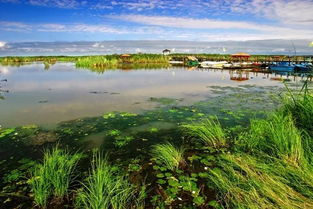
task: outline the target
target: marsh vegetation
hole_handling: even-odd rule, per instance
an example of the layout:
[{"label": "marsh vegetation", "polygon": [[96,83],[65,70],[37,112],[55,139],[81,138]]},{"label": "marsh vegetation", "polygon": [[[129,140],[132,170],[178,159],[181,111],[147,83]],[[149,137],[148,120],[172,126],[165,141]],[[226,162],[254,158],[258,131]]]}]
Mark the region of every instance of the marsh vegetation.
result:
[{"label": "marsh vegetation", "polygon": [[159,107],[142,113],[120,112],[107,112],[100,116],[76,119],[59,123],[57,127],[48,129],[35,125],[20,126],[0,129],[0,143],[1,187],[0,198],[3,208],[88,208],[97,209],[110,208],[114,209],[131,208],[284,208],[313,208],[313,202],[313,152],[313,134],[312,130],[313,106],[312,83],[303,79],[303,88],[297,89],[290,84],[283,88],[250,85],[228,86],[206,86],[215,95],[205,100],[189,105],[178,105],[184,99],[160,97],[149,97],[147,102],[158,103]]}]

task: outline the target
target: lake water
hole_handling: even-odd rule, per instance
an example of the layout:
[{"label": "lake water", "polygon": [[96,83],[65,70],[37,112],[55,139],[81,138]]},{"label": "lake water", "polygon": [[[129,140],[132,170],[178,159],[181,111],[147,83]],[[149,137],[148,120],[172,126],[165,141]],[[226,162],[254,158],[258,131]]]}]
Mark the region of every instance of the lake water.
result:
[{"label": "lake water", "polygon": [[[191,105],[197,102],[205,100],[215,95],[212,86],[227,87],[236,87],[244,85],[253,85],[257,87],[282,87],[283,85],[280,79],[286,79],[286,76],[270,74],[250,72],[243,72],[224,70],[207,70],[192,68],[174,67],[161,69],[119,70],[109,70],[101,73],[95,72],[85,69],[76,69],[74,63],[58,63],[52,66],[49,70],[45,70],[43,63],[36,63],[18,67],[10,66],[0,66],[0,80],[7,79],[7,82],[1,82],[0,119],[0,126],[5,127],[20,126],[24,125],[35,124],[47,127],[53,127],[60,122],[85,117],[98,116],[110,111],[122,111],[138,113],[158,108],[163,105],[162,98],[168,98],[175,99],[176,106]],[[293,81],[299,82],[301,77],[288,77]],[[233,80],[240,77],[246,78],[249,80],[241,81]]]}]

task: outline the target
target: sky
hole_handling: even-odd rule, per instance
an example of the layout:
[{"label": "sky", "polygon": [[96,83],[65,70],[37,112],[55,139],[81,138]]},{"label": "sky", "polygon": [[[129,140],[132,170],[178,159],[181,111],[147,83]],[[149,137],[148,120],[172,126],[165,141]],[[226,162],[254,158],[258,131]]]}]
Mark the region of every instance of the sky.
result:
[{"label": "sky", "polygon": [[308,40],[307,46],[313,41],[313,0],[93,0],[0,0],[0,50],[8,49],[10,43],[39,42],[70,42],[87,41],[92,42],[126,40],[171,40],[207,42],[263,40],[279,39],[290,40],[303,39]]}]

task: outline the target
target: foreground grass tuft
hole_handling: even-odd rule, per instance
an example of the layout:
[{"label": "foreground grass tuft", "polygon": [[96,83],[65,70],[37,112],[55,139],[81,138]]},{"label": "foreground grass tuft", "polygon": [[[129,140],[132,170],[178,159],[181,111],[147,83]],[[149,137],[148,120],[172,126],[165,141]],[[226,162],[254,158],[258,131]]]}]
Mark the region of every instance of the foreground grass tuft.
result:
[{"label": "foreground grass tuft", "polygon": [[292,116],[290,114],[286,115],[281,112],[277,112],[265,120],[255,120],[251,121],[250,136],[246,138],[243,142],[252,151],[263,152],[272,156],[287,160],[288,161],[295,165],[306,165],[306,160],[304,157],[304,151],[306,148],[301,133],[294,124]]},{"label": "foreground grass tuft", "polygon": [[183,148],[176,148],[175,146],[168,142],[169,143],[162,144],[158,144],[153,146],[152,153],[151,153],[153,157],[160,161],[167,169],[171,170],[175,170],[179,168],[179,166],[185,164],[185,161],[183,156],[184,154],[185,149]]},{"label": "foreground grass tuft", "polygon": [[211,120],[213,119],[207,119],[202,122],[193,124],[183,125],[183,128],[185,128],[189,134],[193,136],[198,138],[200,140],[207,146],[211,146],[214,148],[218,148],[226,146],[226,137],[225,133],[217,119]]},{"label": "foreground grass tuft", "polygon": [[82,156],[82,154],[78,154],[70,155],[67,151],[60,149],[57,147],[51,150],[44,153],[44,158],[43,163],[37,166],[34,171],[32,175],[33,176],[30,182],[31,188],[34,195],[34,199],[36,204],[42,207],[46,207],[48,199],[51,195],[60,200],[67,195],[71,183],[73,179],[73,173],[78,161]]},{"label": "foreground grass tuft", "polygon": [[[312,191],[312,183],[310,179],[313,176],[303,175],[296,171],[299,169],[291,169],[288,173],[284,167],[285,165],[279,160],[272,164],[268,164],[257,158],[244,154],[240,155],[236,154],[223,154],[220,157],[218,162],[220,169],[216,168],[209,171],[209,181],[216,191],[218,191],[217,197],[218,201],[222,202],[225,208],[298,208],[313,208]],[[300,174],[301,178],[293,178],[292,175],[299,175]],[[294,183],[297,179],[298,180],[296,188]],[[298,189],[302,186],[301,190]]]},{"label": "foreground grass tuft", "polygon": [[116,209],[120,209],[129,208],[135,201],[135,187],[122,175],[117,172],[115,167],[109,165],[106,159],[102,159],[99,154],[95,154],[93,158],[92,167],[90,175],[83,184],[83,188],[77,192],[76,203],[77,208],[100,209],[109,208]]},{"label": "foreground grass tuft", "polygon": [[307,132],[310,136],[311,137],[313,137],[313,127],[312,123],[313,113],[313,96],[312,91],[310,92],[308,85],[308,79],[304,84],[300,93],[294,93],[289,90],[289,97],[285,102],[283,109],[286,113],[287,112],[291,113],[294,119],[297,126]]}]

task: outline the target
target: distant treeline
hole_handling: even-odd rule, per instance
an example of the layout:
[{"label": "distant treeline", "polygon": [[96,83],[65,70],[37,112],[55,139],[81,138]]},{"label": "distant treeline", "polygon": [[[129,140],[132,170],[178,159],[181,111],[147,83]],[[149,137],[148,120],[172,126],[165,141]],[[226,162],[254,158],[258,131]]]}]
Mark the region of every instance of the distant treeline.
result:
[{"label": "distant treeline", "polygon": [[[0,63],[4,64],[28,63],[26,62],[43,62],[49,64],[53,64],[56,62],[75,62],[77,67],[83,67],[92,68],[103,67],[116,66],[122,63],[147,64],[161,64],[167,63],[171,60],[183,61],[187,59],[191,56],[196,57],[199,61],[204,60],[214,60],[218,61],[223,60],[229,61],[238,59],[242,58],[235,58],[228,54],[180,54],[171,54],[167,56],[160,54],[127,54],[121,55],[117,54],[109,55],[79,56],[16,56],[0,57]],[[293,57],[282,55],[252,55],[249,57],[249,61],[257,61],[261,62],[276,61],[312,61],[312,58],[308,58],[308,56],[291,56]]]}]

